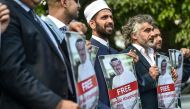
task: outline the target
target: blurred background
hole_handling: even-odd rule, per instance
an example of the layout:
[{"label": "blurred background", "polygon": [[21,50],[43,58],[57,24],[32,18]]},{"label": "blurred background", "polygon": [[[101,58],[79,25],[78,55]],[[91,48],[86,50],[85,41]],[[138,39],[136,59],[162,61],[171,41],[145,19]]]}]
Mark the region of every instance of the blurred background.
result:
[{"label": "blurred background", "polygon": [[[123,42],[123,38],[121,34],[121,28],[125,23],[128,19],[128,18],[138,14],[149,14],[154,18],[162,32],[163,44],[163,51],[167,52],[168,47],[169,48],[174,48],[179,49],[182,47],[189,47],[190,45],[190,14],[189,16],[190,10],[190,0],[106,0],[106,1],[112,10],[114,18],[115,26],[115,33],[111,39],[110,38],[111,42],[110,44],[115,48],[121,50],[125,48],[124,44],[119,42]],[[83,12],[86,5],[93,1],[94,0],[80,0],[81,7],[78,20],[79,21],[86,23]],[[35,11],[40,15],[45,15],[48,13],[47,9],[46,0],[42,0],[42,3],[37,7]],[[88,40],[90,38],[91,34],[90,29],[89,29],[86,35]]]},{"label": "blurred background", "polygon": [[[190,0],[106,0],[106,1],[112,10],[114,18],[115,26],[115,32],[111,38],[110,36],[110,43],[112,47],[118,50],[121,50],[125,48],[124,41],[124,40],[121,34],[121,28],[129,18],[135,15],[140,14],[150,14],[155,20],[157,24],[161,31],[163,40],[162,52],[168,52],[168,49],[172,48],[173,49],[179,49],[183,47],[188,48],[190,48]],[[185,82],[187,83],[183,83],[182,88],[182,103],[183,109],[189,109],[190,105],[190,81]],[[94,0],[80,0],[81,7],[79,15],[79,18],[75,20],[77,20],[86,23],[83,12],[86,5],[93,1]],[[42,0],[42,3],[37,7],[35,11],[41,16],[49,14],[48,13],[46,0]],[[91,35],[91,32],[89,28],[85,38],[90,39]]]}]

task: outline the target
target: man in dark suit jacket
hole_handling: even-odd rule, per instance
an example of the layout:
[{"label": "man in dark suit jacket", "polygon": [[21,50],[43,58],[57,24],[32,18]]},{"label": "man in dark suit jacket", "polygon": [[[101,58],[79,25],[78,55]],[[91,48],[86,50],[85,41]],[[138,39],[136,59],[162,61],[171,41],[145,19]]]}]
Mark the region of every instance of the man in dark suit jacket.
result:
[{"label": "man in dark suit jacket", "polygon": [[0,64],[0,93],[1,91],[0,100],[0,108],[3,109],[64,109],[62,108],[71,109],[77,109],[78,105],[72,101],[68,100],[70,96],[69,93],[70,92],[67,79],[68,67],[66,66],[68,62],[64,55],[59,48],[59,44],[57,43],[53,33],[51,31],[39,17],[34,14],[33,15],[29,14],[31,10],[29,10],[33,8],[42,0],[0,0],[4,3],[9,7],[10,11],[11,20],[9,25],[7,29],[4,33],[2,37],[1,59]]},{"label": "man in dark suit jacket", "polygon": [[87,6],[84,12],[84,14],[89,25],[92,30],[92,37],[90,40],[92,45],[94,45],[98,47],[99,49],[96,58],[95,62],[95,66],[94,66],[98,82],[99,88],[99,101],[98,108],[103,109],[109,109],[110,107],[108,92],[106,84],[102,70],[99,62],[98,57],[100,55],[114,54],[118,53],[117,51],[110,47],[109,48],[108,41],[109,37],[111,36],[113,32],[114,26],[113,18],[111,10],[103,0],[98,0],[93,2]]},{"label": "man in dark suit jacket", "polygon": [[126,49],[122,52],[126,53],[130,51],[131,50],[135,50],[137,55],[139,56],[139,61],[135,63],[135,68],[138,82],[139,86],[140,97],[142,105],[142,109],[156,109],[158,108],[158,104],[156,86],[156,79],[158,75],[158,69],[155,65],[154,57],[154,53],[153,49],[150,48],[150,45],[153,44],[153,25],[152,27],[153,20],[151,16],[147,15],[138,15],[129,19],[125,26],[122,28],[124,36],[126,37],[126,43],[129,44],[127,49]]}]

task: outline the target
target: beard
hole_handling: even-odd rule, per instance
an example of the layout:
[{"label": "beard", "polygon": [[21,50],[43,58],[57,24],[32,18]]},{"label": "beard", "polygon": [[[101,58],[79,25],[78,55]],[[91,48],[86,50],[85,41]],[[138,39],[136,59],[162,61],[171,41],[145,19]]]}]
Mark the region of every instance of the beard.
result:
[{"label": "beard", "polygon": [[151,47],[151,48],[155,46],[154,42],[154,38],[150,38],[149,40],[148,38],[147,47]]},{"label": "beard", "polygon": [[[104,28],[101,26],[96,22],[96,30],[99,36],[103,38],[107,38],[113,34],[114,27],[113,24],[110,23],[106,25],[105,23]],[[111,28],[113,29],[108,29],[107,31],[107,28]]]},{"label": "beard", "polygon": [[151,41],[148,41],[147,43],[147,47],[151,47],[151,49],[154,45],[155,44]]}]

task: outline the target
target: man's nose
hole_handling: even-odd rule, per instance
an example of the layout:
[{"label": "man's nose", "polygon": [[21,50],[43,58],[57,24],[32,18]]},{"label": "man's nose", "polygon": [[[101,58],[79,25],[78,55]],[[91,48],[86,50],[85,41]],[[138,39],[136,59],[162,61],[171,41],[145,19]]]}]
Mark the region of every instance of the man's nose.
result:
[{"label": "man's nose", "polygon": [[108,22],[113,24],[113,19],[110,17],[109,16],[107,20]]}]

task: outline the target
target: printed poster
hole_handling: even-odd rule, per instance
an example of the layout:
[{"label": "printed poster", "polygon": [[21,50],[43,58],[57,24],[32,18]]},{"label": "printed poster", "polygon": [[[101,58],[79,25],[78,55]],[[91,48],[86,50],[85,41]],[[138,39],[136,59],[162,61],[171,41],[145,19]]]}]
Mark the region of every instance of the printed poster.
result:
[{"label": "printed poster", "polygon": [[97,80],[96,77],[94,68],[91,61],[89,53],[85,45],[85,41],[84,36],[82,36],[75,32],[66,32],[66,39],[69,56],[71,64],[73,76],[75,84],[77,95],[77,99],[78,103],[82,109],[95,109],[98,103],[98,97],[99,93]]},{"label": "printed poster", "polygon": [[177,102],[175,88],[174,82],[172,78],[171,71],[171,65],[169,59],[169,57],[163,55],[157,54],[156,57],[156,64],[159,70],[159,74],[157,86],[158,103],[158,107],[161,108],[168,109],[172,109],[177,108]]},{"label": "printed poster", "polygon": [[133,59],[126,54],[113,54],[111,55],[103,55],[99,56],[99,59],[105,79],[107,85],[110,102],[111,108],[114,109],[141,109],[140,99],[138,90],[138,86],[137,79],[135,73],[135,71],[133,65]]},{"label": "printed poster", "polygon": [[95,46],[96,45],[91,45],[91,52],[90,53],[91,61],[93,65],[94,66],[97,53],[98,53],[99,47]]},{"label": "printed poster", "polygon": [[177,71],[178,77],[175,83],[175,88],[177,96],[178,97],[180,97],[181,91],[181,85],[183,73],[183,55],[181,51],[174,49],[169,49],[169,54],[172,65],[176,70]]}]

